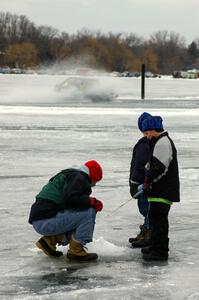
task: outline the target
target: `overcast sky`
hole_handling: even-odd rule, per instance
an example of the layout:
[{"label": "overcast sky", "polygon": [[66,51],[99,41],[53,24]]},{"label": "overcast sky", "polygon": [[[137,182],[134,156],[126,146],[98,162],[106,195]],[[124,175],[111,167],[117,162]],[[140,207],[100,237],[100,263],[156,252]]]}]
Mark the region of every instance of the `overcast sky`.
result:
[{"label": "overcast sky", "polygon": [[148,39],[153,32],[160,30],[165,30],[174,31],[185,37],[186,42],[189,43],[199,37],[199,0],[0,0],[0,11],[26,15],[32,21],[37,25],[47,25],[69,33],[75,33],[83,28],[89,29],[93,31],[99,30],[104,33],[112,32],[116,33],[120,32],[133,33]]}]

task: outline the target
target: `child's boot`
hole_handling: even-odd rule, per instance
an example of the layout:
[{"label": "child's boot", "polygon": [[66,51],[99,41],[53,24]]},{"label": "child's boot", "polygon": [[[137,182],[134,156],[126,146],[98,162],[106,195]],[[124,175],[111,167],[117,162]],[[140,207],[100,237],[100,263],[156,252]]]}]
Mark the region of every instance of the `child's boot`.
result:
[{"label": "child's boot", "polygon": [[151,244],[151,238],[152,230],[148,229],[145,229],[142,238],[137,241],[132,242],[132,247],[138,248],[147,246]]},{"label": "child's boot", "polygon": [[129,238],[129,243],[131,243],[137,241],[141,239],[144,239],[145,229],[143,225],[140,225],[140,231],[137,235],[136,237]]}]

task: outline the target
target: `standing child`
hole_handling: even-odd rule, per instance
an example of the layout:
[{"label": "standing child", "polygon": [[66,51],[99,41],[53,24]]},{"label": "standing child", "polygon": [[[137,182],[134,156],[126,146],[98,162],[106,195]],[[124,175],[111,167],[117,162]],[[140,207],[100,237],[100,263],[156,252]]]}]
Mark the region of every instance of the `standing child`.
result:
[{"label": "standing child", "polygon": [[[129,183],[130,187],[130,193],[132,197],[137,193],[137,189],[140,184],[143,184],[145,175],[145,166],[148,161],[150,152],[150,141],[146,138],[145,134],[136,144],[133,149],[130,171]],[[140,233],[134,238],[129,238],[129,242],[131,243],[133,247],[142,247],[146,246],[150,243],[151,229],[148,218],[148,208],[149,206],[147,197],[142,194],[137,197],[137,201],[138,207],[140,213],[144,218],[144,224],[140,226]],[[151,115],[147,112],[143,112],[138,119],[138,127],[143,134],[142,128],[142,124],[145,119]]]},{"label": "standing child", "polygon": [[148,199],[150,204],[149,213],[149,221],[153,228],[150,247],[142,249],[143,257],[146,260],[168,260],[169,244],[168,232],[169,230],[168,216],[172,202],[180,202],[179,179],[177,153],[175,146],[171,138],[169,137],[168,132],[164,131],[161,117],[157,116],[150,116],[144,120],[142,124],[142,129],[145,134],[151,141],[152,152],[151,152],[149,160],[146,167],[146,174],[144,182],[144,192]]}]

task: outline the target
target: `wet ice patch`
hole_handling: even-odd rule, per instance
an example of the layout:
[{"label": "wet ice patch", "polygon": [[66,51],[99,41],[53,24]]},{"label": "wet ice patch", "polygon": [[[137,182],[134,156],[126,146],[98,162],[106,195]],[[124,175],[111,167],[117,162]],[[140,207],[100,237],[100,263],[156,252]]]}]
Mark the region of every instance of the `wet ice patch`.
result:
[{"label": "wet ice patch", "polygon": [[[101,276],[96,275],[91,277],[86,274],[78,274],[77,269],[73,270],[71,269],[70,271],[66,270],[52,272],[45,274],[39,274],[35,275],[29,274],[22,276],[18,276],[10,278],[10,284],[8,288],[2,291],[9,297],[5,299],[35,299],[36,294],[40,299],[49,299],[49,294],[51,295],[50,299],[60,299],[60,292],[65,294],[63,299],[67,297],[66,293],[74,292],[74,296],[77,297],[78,291],[85,290],[85,291],[96,289],[103,287],[109,287],[109,283],[113,278],[109,276]],[[34,295],[31,298],[30,294]]]}]

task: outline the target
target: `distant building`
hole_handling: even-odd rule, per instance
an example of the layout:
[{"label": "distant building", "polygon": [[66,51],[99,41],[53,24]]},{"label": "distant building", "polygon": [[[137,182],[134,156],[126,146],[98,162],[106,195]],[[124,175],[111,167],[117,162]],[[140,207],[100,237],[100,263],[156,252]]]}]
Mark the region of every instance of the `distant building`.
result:
[{"label": "distant building", "polygon": [[193,70],[181,71],[174,71],[173,73],[173,77],[176,78],[192,79],[196,79],[199,78],[199,70],[195,69],[191,69]]}]

